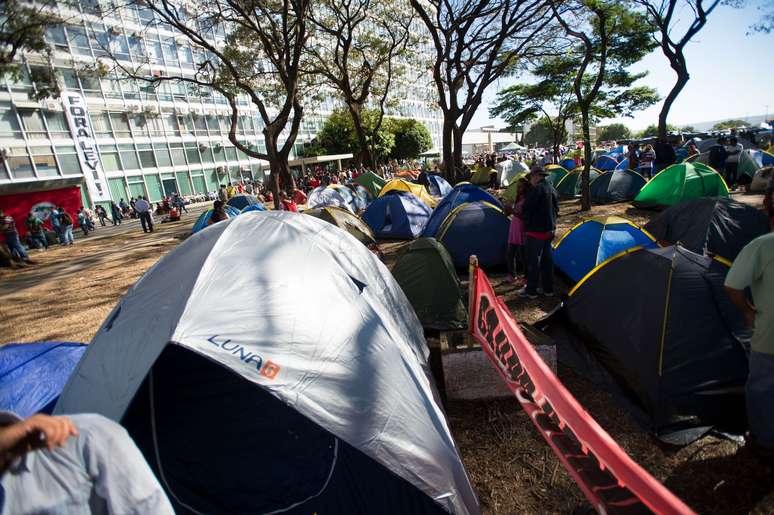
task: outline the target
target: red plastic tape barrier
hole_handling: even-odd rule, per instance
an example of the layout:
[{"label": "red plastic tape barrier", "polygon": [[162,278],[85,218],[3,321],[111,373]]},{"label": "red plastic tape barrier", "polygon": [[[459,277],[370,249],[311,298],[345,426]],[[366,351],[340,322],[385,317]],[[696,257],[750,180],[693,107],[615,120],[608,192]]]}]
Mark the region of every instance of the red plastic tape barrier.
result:
[{"label": "red plastic tape barrier", "polygon": [[628,456],[618,445],[594,420],[562,384],[525,338],[504,304],[497,296],[483,271],[477,267],[475,274],[475,289],[471,305],[471,334],[477,339],[497,370],[536,426],[598,513],[634,513],[653,512],[663,514],[691,514],[692,510]]}]

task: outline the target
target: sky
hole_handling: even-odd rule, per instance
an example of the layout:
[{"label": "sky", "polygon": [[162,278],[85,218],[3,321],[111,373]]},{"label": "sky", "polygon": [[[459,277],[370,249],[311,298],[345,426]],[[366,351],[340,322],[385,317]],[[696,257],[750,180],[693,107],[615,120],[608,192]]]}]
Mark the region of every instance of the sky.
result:
[{"label": "sky", "polygon": [[[679,127],[697,122],[769,114],[774,114],[774,33],[746,35],[750,24],[761,15],[753,4],[741,10],[720,5],[710,16],[705,26],[686,47],[685,54],[691,79],[671,107],[668,122]],[[637,83],[655,88],[663,99],[677,79],[662,51],[658,48],[629,69],[634,72],[649,71],[648,75]],[[519,81],[518,78],[506,78],[492,85],[487,91],[470,127],[474,128],[487,125],[504,126],[503,120],[489,118],[488,109],[495,99],[497,91]],[[634,130],[641,130],[657,121],[662,101],[647,109],[633,114],[633,117],[601,121],[601,125],[620,121]]]}]

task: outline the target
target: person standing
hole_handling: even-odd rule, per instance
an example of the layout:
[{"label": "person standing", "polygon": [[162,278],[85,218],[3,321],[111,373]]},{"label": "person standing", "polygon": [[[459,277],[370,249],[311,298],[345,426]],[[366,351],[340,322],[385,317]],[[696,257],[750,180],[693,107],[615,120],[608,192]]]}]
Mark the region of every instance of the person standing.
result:
[{"label": "person standing", "polygon": [[508,244],[506,259],[508,274],[506,278],[506,282],[513,283],[517,282],[517,274],[522,273],[526,270],[524,249],[525,239],[525,235],[523,215],[523,208],[530,185],[529,181],[523,177],[517,181],[517,193],[512,210],[513,212],[509,227]]},{"label": "person standing", "polygon": [[[553,267],[551,243],[553,239],[559,207],[557,192],[546,179],[548,172],[540,167],[532,168],[529,178],[532,187],[527,194],[522,210],[526,237],[525,248],[527,260],[527,285],[518,292],[522,298],[535,299],[540,292],[549,297],[554,295],[553,286]],[[539,282],[542,286],[542,291],[538,286]]]},{"label": "person standing", "polygon": [[729,139],[725,147],[726,156],[725,165],[726,182],[729,188],[736,189],[737,185],[737,172],[740,155],[743,150],[743,146],[738,141],[736,137],[732,135]]},{"label": "person standing", "polygon": [[727,141],[725,137],[723,136],[717,138],[716,143],[710,147],[709,152],[708,164],[725,178],[725,164],[727,155],[725,149]]},{"label": "person standing", "polygon": [[122,220],[122,215],[119,208],[115,202],[111,202],[111,212],[112,222],[113,226],[120,225]]},{"label": "person standing", "polygon": [[59,217],[61,225],[61,231],[62,235],[61,244],[64,245],[71,245],[74,243],[73,228],[74,223],[72,218],[61,206],[57,209],[60,213]]},{"label": "person standing", "polygon": [[106,226],[105,219],[107,218],[107,214],[103,206],[101,205],[97,205],[96,209],[95,207],[95,212],[97,215],[101,226]]},{"label": "person standing", "polygon": [[[749,374],[746,386],[746,404],[752,445],[770,456],[774,456],[774,411],[771,406],[774,401],[774,233],[769,233],[755,239],[745,246],[734,261],[725,279],[725,289],[730,299],[743,315],[748,324],[753,327],[753,333],[749,358]],[[749,287],[753,300],[748,300],[746,291]]]},{"label": "person standing", "polygon": [[233,184],[229,181],[227,188],[226,187],[227,200],[232,198],[237,194],[236,189]]},{"label": "person standing", "polygon": [[637,147],[637,145],[633,144],[628,144],[627,159],[629,160],[628,167],[631,170],[638,170],[639,166],[639,153]]},{"label": "person standing", "polygon": [[86,212],[82,206],[77,215],[78,223],[82,231],[84,236],[88,236],[90,228],[89,221]]},{"label": "person standing", "polygon": [[61,242],[63,238],[62,231],[60,216],[60,208],[54,207],[50,212],[49,218],[51,222],[52,228],[56,236],[58,241]]},{"label": "person standing", "polygon": [[653,147],[656,156],[654,162],[653,173],[654,175],[676,162],[676,154],[673,146],[668,142],[666,138],[659,138]]},{"label": "person standing", "polygon": [[219,200],[224,203],[228,201],[228,196],[227,191],[225,185],[221,184],[219,189],[218,192],[218,200]]},{"label": "person standing", "polygon": [[213,204],[212,214],[207,221],[207,225],[211,225],[221,221],[227,220],[229,217],[225,210],[225,205],[221,200],[216,200]]},{"label": "person standing", "polygon": [[153,221],[151,211],[151,204],[141,195],[135,203],[135,210],[137,213],[141,223],[144,233],[153,232]]},{"label": "person standing", "polygon": [[651,145],[646,145],[644,151],[639,155],[638,170],[642,176],[649,180],[653,177],[653,172],[654,162],[656,158],[656,153]]}]

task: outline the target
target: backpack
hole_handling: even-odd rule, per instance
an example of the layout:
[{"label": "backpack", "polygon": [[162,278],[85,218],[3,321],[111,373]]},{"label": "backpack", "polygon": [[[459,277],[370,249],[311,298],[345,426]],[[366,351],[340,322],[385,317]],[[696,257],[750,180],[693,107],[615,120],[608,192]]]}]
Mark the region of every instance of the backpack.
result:
[{"label": "backpack", "polygon": [[68,213],[64,212],[63,211],[60,215],[60,224],[64,226],[73,225],[73,223],[72,219]]}]

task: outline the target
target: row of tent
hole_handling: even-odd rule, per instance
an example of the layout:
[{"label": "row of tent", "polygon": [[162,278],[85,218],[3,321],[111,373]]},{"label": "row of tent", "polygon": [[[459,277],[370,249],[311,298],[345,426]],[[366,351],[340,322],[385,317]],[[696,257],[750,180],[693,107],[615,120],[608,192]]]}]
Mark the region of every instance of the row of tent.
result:
[{"label": "row of tent", "polygon": [[[750,191],[755,192],[759,192],[764,191],[770,179],[774,165],[774,155],[765,151],[754,149],[745,149],[740,153],[737,171],[738,176],[743,179],[739,182],[748,183]],[[710,152],[704,152],[687,158],[685,162],[700,163],[709,165],[710,156]]]},{"label": "row of tent", "polygon": [[[197,232],[158,262],[115,306],[89,345],[44,343],[4,346],[0,351],[0,407],[26,415],[40,411],[58,414],[98,413],[120,423],[135,441],[179,513],[380,513],[477,514],[481,511],[453,439],[428,364],[428,352],[421,324],[399,284],[376,256],[347,233],[315,217],[281,211],[249,212]],[[418,251],[430,240],[418,240],[413,247]]]},{"label": "row of tent", "polygon": [[596,217],[576,225],[554,244],[554,260],[557,267],[574,285],[561,309],[549,319],[569,325],[571,334],[580,341],[580,353],[594,359],[581,358],[579,363],[601,363],[603,373],[640,412],[659,437],[672,443],[683,444],[702,436],[712,427],[738,431],[745,429],[743,388],[747,375],[747,356],[750,334],[740,316],[723,291],[723,281],[730,265],[744,246],[757,237],[770,232],[769,219],[754,207],[729,198],[698,198],[670,207],[642,228],[620,217]]}]

